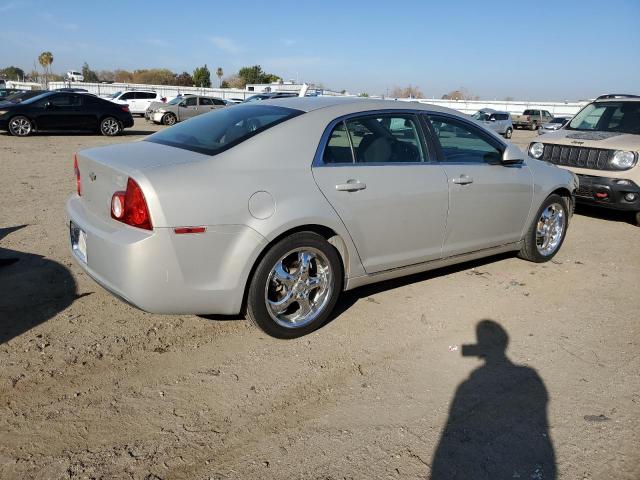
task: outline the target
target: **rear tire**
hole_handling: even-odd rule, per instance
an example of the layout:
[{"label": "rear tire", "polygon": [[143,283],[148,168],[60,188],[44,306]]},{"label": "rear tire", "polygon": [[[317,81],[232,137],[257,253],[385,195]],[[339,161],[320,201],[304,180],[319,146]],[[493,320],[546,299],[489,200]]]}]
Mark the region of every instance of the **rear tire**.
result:
[{"label": "rear tire", "polygon": [[323,325],[328,319],[342,290],[343,278],[343,271],[338,251],[320,235],[309,231],[295,233],[279,241],[267,252],[257,266],[251,279],[247,297],[247,318],[266,333],[274,337],[286,339],[295,338],[308,334]]},{"label": "rear tire", "polygon": [[567,199],[556,194],[553,194],[545,199],[538,211],[524,238],[524,244],[518,255],[520,258],[537,263],[542,263],[551,260],[557,253],[560,249],[565,239],[571,213]]},{"label": "rear tire", "polygon": [[122,126],[120,122],[116,118],[109,116],[101,120],[100,125],[100,132],[105,136],[114,136],[119,135],[122,131]]},{"label": "rear tire", "polygon": [[511,139],[512,137],[513,130],[510,128],[508,128],[505,133],[505,135],[504,135],[506,139]]},{"label": "rear tire", "polygon": [[165,125],[170,126],[174,125],[177,121],[177,117],[172,113],[166,113],[162,118],[162,123]]},{"label": "rear tire", "polygon": [[10,134],[14,136],[20,137],[24,137],[28,136],[34,131],[33,124],[30,119],[25,116],[19,115],[14,117],[9,120],[8,129]]},{"label": "rear tire", "polygon": [[637,227],[638,226],[640,226],[640,212],[636,212],[635,215],[635,219]]}]

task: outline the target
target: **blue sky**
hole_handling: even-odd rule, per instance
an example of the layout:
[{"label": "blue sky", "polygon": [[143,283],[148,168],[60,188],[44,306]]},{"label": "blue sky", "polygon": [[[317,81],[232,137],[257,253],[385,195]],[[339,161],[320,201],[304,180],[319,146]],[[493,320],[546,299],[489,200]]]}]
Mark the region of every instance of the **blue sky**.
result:
[{"label": "blue sky", "polygon": [[40,51],[49,50],[54,54],[53,71],[60,72],[80,67],[85,60],[94,70],[164,67],[177,71],[190,71],[205,63],[211,68],[222,67],[228,75],[244,65],[261,64],[265,70],[288,79],[322,82],[326,87],[378,94],[397,86],[416,85],[430,98],[462,86],[484,99],[578,100],[606,92],[640,93],[640,0],[526,2],[516,1],[367,1],[278,2],[136,1],[112,0],[108,2],[76,1],[0,0],[0,67],[14,65],[30,71]]}]

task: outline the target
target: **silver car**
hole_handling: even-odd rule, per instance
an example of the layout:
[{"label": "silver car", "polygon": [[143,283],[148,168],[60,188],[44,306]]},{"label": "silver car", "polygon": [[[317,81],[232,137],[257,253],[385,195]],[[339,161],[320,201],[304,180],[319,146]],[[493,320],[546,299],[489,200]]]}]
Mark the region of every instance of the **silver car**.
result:
[{"label": "silver car", "polygon": [[538,130],[538,134],[541,135],[545,133],[557,131],[566,125],[571,119],[571,117],[554,117],[550,122],[542,124]]},{"label": "silver car", "polygon": [[149,107],[145,113],[145,118],[157,124],[172,125],[178,122],[227,106],[226,102],[222,99],[210,97],[194,95],[190,95],[182,97],[176,97],[167,103],[157,102],[153,102]]},{"label": "silver car", "polygon": [[203,115],[158,132],[142,141],[82,150],[75,157],[78,192],[67,200],[72,256],[91,277],[121,299],[148,312],[182,314],[245,314],[268,334],[284,339],[304,335],[328,320],[341,292],[372,283],[513,250],[528,261],[550,261],[564,241],[578,180],[571,172],[526,156],[520,149],[453,110],[427,105],[375,100],[301,97],[242,104]]},{"label": "silver car", "polygon": [[513,126],[510,113],[503,111],[498,111],[488,108],[485,109],[482,109],[475,113],[472,117],[473,118],[487,128],[492,130],[508,139],[512,138]]}]

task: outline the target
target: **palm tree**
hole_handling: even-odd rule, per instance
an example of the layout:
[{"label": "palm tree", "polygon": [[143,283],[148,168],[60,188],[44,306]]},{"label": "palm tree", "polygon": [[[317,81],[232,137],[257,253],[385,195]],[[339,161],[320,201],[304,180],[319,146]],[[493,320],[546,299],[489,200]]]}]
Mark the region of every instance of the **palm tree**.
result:
[{"label": "palm tree", "polygon": [[38,58],[38,61],[44,70],[45,72],[45,83],[47,80],[47,75],[50,71],[51,65],[53,62],[54,58],[52,53],[48,51],[45,51],[40,54]]},{"label": "palm tree", "polygon": [[224,74],[223,69],[220,67],[218,67],[216,71],[216,75],[219,79],[219,83],[221,87],[222,84],[222,78]]}]

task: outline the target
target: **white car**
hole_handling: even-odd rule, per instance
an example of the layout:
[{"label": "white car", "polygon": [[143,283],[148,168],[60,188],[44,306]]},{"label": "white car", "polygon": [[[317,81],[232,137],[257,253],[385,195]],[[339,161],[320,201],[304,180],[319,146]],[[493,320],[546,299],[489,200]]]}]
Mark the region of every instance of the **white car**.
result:
[{"label": "white car", "polygon": [[84,82],[84,77],[82,73],[78,71],[74,70],[73,70],[66,72],[66,77],[68,81],[77,82]]},{"label": "white car", "polygon": [[132,114],[144,115],[152,102],[162,102],[162,96],[158,93],[152,90],[128,90],[123,92],[121,91],[115,93],[108,97],[109,100],[115,103],[128,105]]}]

